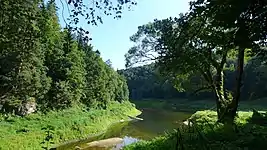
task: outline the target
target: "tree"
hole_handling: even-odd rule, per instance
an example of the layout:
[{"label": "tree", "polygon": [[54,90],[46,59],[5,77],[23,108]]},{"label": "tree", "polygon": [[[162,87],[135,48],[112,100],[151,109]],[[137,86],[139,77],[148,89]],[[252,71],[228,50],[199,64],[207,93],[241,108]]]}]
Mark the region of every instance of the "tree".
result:
[{"label": "tree", "polygon": [[169,80],[168,78],[159,75],[158,69],[156,68],[154,64],[151,64],[147,65],[136,67],[126,69],[118,70],[118,73],[122,75],[126,78],[130,94],[130,99],[134,100],[151,99],[162,99],[175,98],[179,98],[184,97],[185,93],[177,91],[173,86],[173,85]]},{"label": "tree", "polygon": [[242,91],[243,94],[241,95],[243,100],[244,99],[250,100],[255,99],[262,98],[266,96],[266,92],[267,88],[266,86],[267,74],[267,67],[259,58],[255,57],[256,58],[251,59],[245,67],[244,70],[244,87]]},{"label": "tree", "polygon": [[[156,60],[156,64],[165,75],[171,76],[174,80],[178,89],[181,89],[185,80],[195,74],[200,74],[202,77],[200,84],[202,89],[211,89],[215,94],[217,107],[218,119],[221,122],[233,122],[233,117],[231,113],[232,107],[229,107],[231,103],[231,93],[225,89],[224,71],[228,56],[229,56],[235,47],[234,42],[232,37],[234,36],[235,30],[226,30],[223,28],[215,28],[212,23],[212,20],[202,15],[193,15],[189,13],[184,15],[181,14],[179,18],[171,18],[163,20],[156,20],[152,23],[139,27],[137,33],[131,37],[132,41],[137,42],[141,41],[140,44],[130,49],[126,57],[129,62],[138,62],[146,60],[141,58],[150,58],[147,60]],[[152,55],[156,53],[158,55]]]},{"label": "tree", "polygon": [[49,65],[49,71],[50,69],[49,75],[52,79],[53,83],[51,88],[47,96],[48,102],[46,107],[58,109],[69,107],[80,102],[84,92],[85,81],[85,77],[86,71],[85,72],[84,52],[78,48],[78,42],[74,40],[70,31],[66,29],[62,34],[63,37],[62,46],[58,52],[60,52],[59,55],[54,55],[55,59],[50,61],[53,63]]},{"label": "tree", "polygon": [[[69,51],[66,56],[67,61],[70,63],[70,67],[68,69],[66,73],[67,77],[66,79],[70,85],[70,93],[72,94],[72,98],[75,103],[76,100],[76,103],[79,102],[84,92],[84,88],[86,80],[85,77],[86,73],[85,66],[86,65],[84,59],[85,55],[83,51],[79,49],[78,48],[78,43],[74,39],[70,37],[70,32],[69,30],[66,34],[67,38],[71,38],[69,39],[65,39],[70,41],[69,44],[72,40],[74,42],[70,44],[70,45],[63,48],[64,50]],[[70,49],[68,50],[65,49]]]},{"label": "tree", "polygon": [[73,32],[70,27],[62,30],[58,21],[57,13],[57,8],[54,1],[49,1],[45,3],[42,1],[22,0],[10,1],[2,0],[0,4],[1,9],[0,14],[1,18],[0,23],[0,48],[0,104],[1,112],[19,114],[22,107],[26,103],[36,101],[39,110],[44,111],[48,111],[52,109],[62,109],[73,106],[75,104],[83,103],[90,107],[96,105],[104,109],[110,101],[121,101],[128,100],[128,95],[127,86],[125,80],[103,61],[99,53],[93,51],[92,47],[88,45],[88,39],[85,38],[86,35],[80,32]]},{"label": "tree", "polygon": [[86,76],[85,96],[83,99],[83,103],[90,107],[93,107],[106,108],[108,103],[112,101],[117,101],[121,102],[129,99],[129,93],[127,85],[126,80],[116,72],[102,60],[98,53],[94,51],[91,45],[86,45],[83,49],[85,53],[85,57],[84,58],[86,66]]},{"label": "tree", "polygon": [[[159,44],[154,44],[152,42],[151,38],[144,38],[142,46],[144,50],[144,43],[153,44],[159,56],[157,59],[158,63],[165,68],[167,72],[172,71],[175,67],[177,68],[175,72],[187,73],[187,75],[193,72],[192,70],[198,68],[206,81],[212,88],[216,95],[217,99],[217,109],[219,121],[226,122],[233,122],[237,109],[240,96],[240,90],[242,86],[242,78],[245,54],[245,49],[252,49],[252,54],[265,53],[265,50],[261,49],[266,43],[266,16],[266,1],[252,1],[248,0],[244,1],[236,1],[232,0],[226,1],[219,0],[215,1],[207,0],[199,0],[190,2],[191,7],[187,15],[181,15],[177,24],[173,24],[173,22],[177,22],[177,19],[171,20],[173,19],[155,22],[154,25],[156,28],[150,25],[140,27],[136,35],[146,34],[153,38],[162,37],[156,40]],[[225,92],[223,84],[223,76],[222,71],[226,61],[228,53],[230,49],[238,50],[236,87],[231,100],[227,100],[227,104],[221,105],[225,98],[223,95]],[[148,56],[147,52],[135,50],[135,48],[128,52],[135,55],[128,55],[128,58],[133,59],[139,52],[139,56]],[[216,77],[214,80],[211,73],[211,69],[216,72]],[[197,50],[197,53],[193,53],[190,49]],[[175,62],[176,58],[180,58],[182,60]],[[135,40],[141,38],[138,35],[137,38],[131,38]],[[177,65],[179,61],[184,66]],[[178,55],[181,57],[172,57]],[[143,32],[139,30],[143,28]],[[191,62],[199,62],[196,64]],[[218,59],[221,62],[218,64]],[[186,49],[183,51],[180,49]]]},{"label": "tree", "polygon": [[266,50],[262,49],[266,44],[266,29],[267,27],[265,23],[266,21],[266,11],[267,1],[252,1],[248,0],[242,1],[231,0],[225,1],[220,0],[216,1],[206,0],[198,0],[191,3],[191,12],[192,16],[201,15],[205,16],[211,20],[212,26],[226,30],[234,30],[233,36],[232,36],[235,47],[238,51],[237,68],[236,87],[233,95],[233,99],[230,105],[231,109],[229,109],[232,119],[236,114],[237,109],[241,91],[240,90],[242,86],[242,78],[244,67],[244,57],[245,49],[252,49],[252,54],[257,55],[261,55],[266,54]]},{"label": "tree", "polygon": [[44,58],[44,54],[40,46],[40,31],[37,24],[38,20],[40,17],[40,11],[38,7],[39,1],[20,0],[16,1],[7,1],[5,0],[0,2],[1,10],[1,21],[0,25],[1,29],[0,48],[1,46],[0,57],[0,66],[1,97],[0,102],[4,107],[5,111],[16,111],[24,103],[30,100],[38,100],[43,98],[43,96],[47,91],[49,87],[49,80],[45,73],[46,69],[43,64]]}]

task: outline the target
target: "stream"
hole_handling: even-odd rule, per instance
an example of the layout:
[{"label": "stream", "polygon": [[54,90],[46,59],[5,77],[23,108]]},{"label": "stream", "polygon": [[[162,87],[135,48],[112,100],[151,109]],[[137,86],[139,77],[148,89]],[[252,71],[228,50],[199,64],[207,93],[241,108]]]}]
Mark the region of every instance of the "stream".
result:
[{"label": "stream", "polygon": [[[106,132],[86,139],[82,140],[75,141],[64,144],[56,148],[58,150],[75,150],[75,146],[85,147],[87,143],[94,141],[99,140],[110,138],[117,137],[123,138],[123,142],[110,149],[114,150],[118,150],[122,147],[129,144],[136,142],[141,139],[144,140],[149,140],[155,137],[163,134],[168,131],[170,132],[182,125],[182,121],[190,117],[192,113],[184,112],[162,111],[151,109],[142,109],[142,114],[137,117],[144,119],[142,120],[138,120],[128,121],[116,123],[110,126]],[[90,150],[104,150],[99,148],[91,148]]]}]

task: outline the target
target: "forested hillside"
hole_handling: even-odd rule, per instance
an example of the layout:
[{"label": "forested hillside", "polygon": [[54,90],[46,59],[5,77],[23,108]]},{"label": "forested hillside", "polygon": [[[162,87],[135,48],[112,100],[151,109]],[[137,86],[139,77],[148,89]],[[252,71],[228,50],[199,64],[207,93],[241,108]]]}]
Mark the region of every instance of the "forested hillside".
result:
[{"label": "forested hillside", "polygon": [[[149,65],[142,66],[121,70],[117,71],[121,74],[126,77],[130,93],[130,99],[136,100],[149,99],[183,99],[185,98],[194,100],[207,99],[214,100],[214,96],[212,92],[206,89],[201,88],[197,85],[200,83],[201,77],[200,75],[196,75],[191,77],[187,81],[183,81],[183,86],[185,87],[185,91],[181,91],[175,88],[175,84],[170,78],[162,76],[153,63]],[[244,69],[244,78],[243,85],[241,93],[241,100],[252,100],[267,97],[267,66],[261,63],[261,61],[255,58],[251,58],[247,60]],[[235,61],[229,61],[227,65],[228,68],[225,71],[225,87],[229,90],[233,91],[234,84],[235,78],[235,73],[234,69],[235,65]]]},{"label": "forested hillside", "polygon": [[155,67],[154,64],[149,64],[151,65],[146,65],[122,70],[118,70],[119,74],[123,75],[127,79],[127,83],[129,88],[130,95],[130,99],[134,100],[151,99],[160,99],[179,98],[183,98],[187,97],[185,92],[180,92],[175,89],[171,81],[167,78],[160,75],[158,71]]},{"label": "forested hillside", "polygon": [[62,29],[59,23],[57,15],[55,2],[51,1],[47,3],[35,1],[16,2],[6,1],[1,4],[2,17],[0,24],[0,45],[1,49],[0,54],[0,107],[1,112],[8,113],[14,112],[15,114],[24,115],[23,108],[27,103],[36,103],[38,111],[57,110],[67,108],[77,104],[83,104],[89,107],[105,108],[110,101],[117,101],[121,102],[128,99],[128,89],[124,78],[106,64],[102,59],[98,51],[94,51],[92,46],[88,44],[88,39],[84,36],[82,32],[76,32],[70,28],[66,28]]}]

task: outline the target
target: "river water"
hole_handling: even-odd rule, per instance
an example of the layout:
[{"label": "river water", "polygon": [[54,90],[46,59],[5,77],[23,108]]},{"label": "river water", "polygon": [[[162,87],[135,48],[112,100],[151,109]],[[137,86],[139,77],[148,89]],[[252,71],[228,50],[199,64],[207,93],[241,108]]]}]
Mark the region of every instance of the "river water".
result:
[{"label": "river water", "polygon": [[[142,114],[138,117],[144,119],[140,121],[134,121],[120,122],[112,125],[105,133],[94,136],[90,138],[78,141],[69,142],[69,143],[58,147],[57,150],[74,150],[76,146],[83,147],[85,147],[86,143],[93,141],[98,140],[109,138],[118,137],[123,138],[123,143],[121,144],[117,144],[115,148],[111,148],[114,150],[119,150],[122,146],[130,144],[139,140],[140,139],[145,140],[149,140],[155,137],[163,134],[166,132],[170,132],[182,125],[183,120],[184,120],[190,117],[192,113],[184,112],[162,111],[151,109],[142,109]],[[94,148],[92,149],[87,149],[90,150],[99,150],[99,148]]]}]

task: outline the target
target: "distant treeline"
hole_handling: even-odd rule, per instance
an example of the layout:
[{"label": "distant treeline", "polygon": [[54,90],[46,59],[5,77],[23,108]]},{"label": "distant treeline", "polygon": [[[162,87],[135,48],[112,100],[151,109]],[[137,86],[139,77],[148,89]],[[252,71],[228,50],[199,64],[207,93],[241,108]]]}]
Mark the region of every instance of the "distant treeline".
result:
[{"label": "distant treeline", "polygon": [[[214,97],[213,92],[202,89],[198,85],[201,81],[201,76],[196,75],[189,78],[190,80],[184,82],[185,91],[180,91],[175,88],[173,82],[167,77],[161,76],[158,70],[154,64],[147,65],[126,69],[117,71],[126,77],[130,93],[130,99],[136,100],[147,99],[176,99],[180,98],[199,99],[213,99]],[[267,65],[262,65],[260,60],[252,58],[246,62],[244,73],[244,80],[241,95],[242,100],[251,100],[261,98],[267,96]],[[224,72],[225,80],[226,81],[225,86],[228,91],[232,91],[235,85],[234,85],[236,78],[236,72],[233,71],[235,66],[235,61],[227,61],[227,68]]]}]

